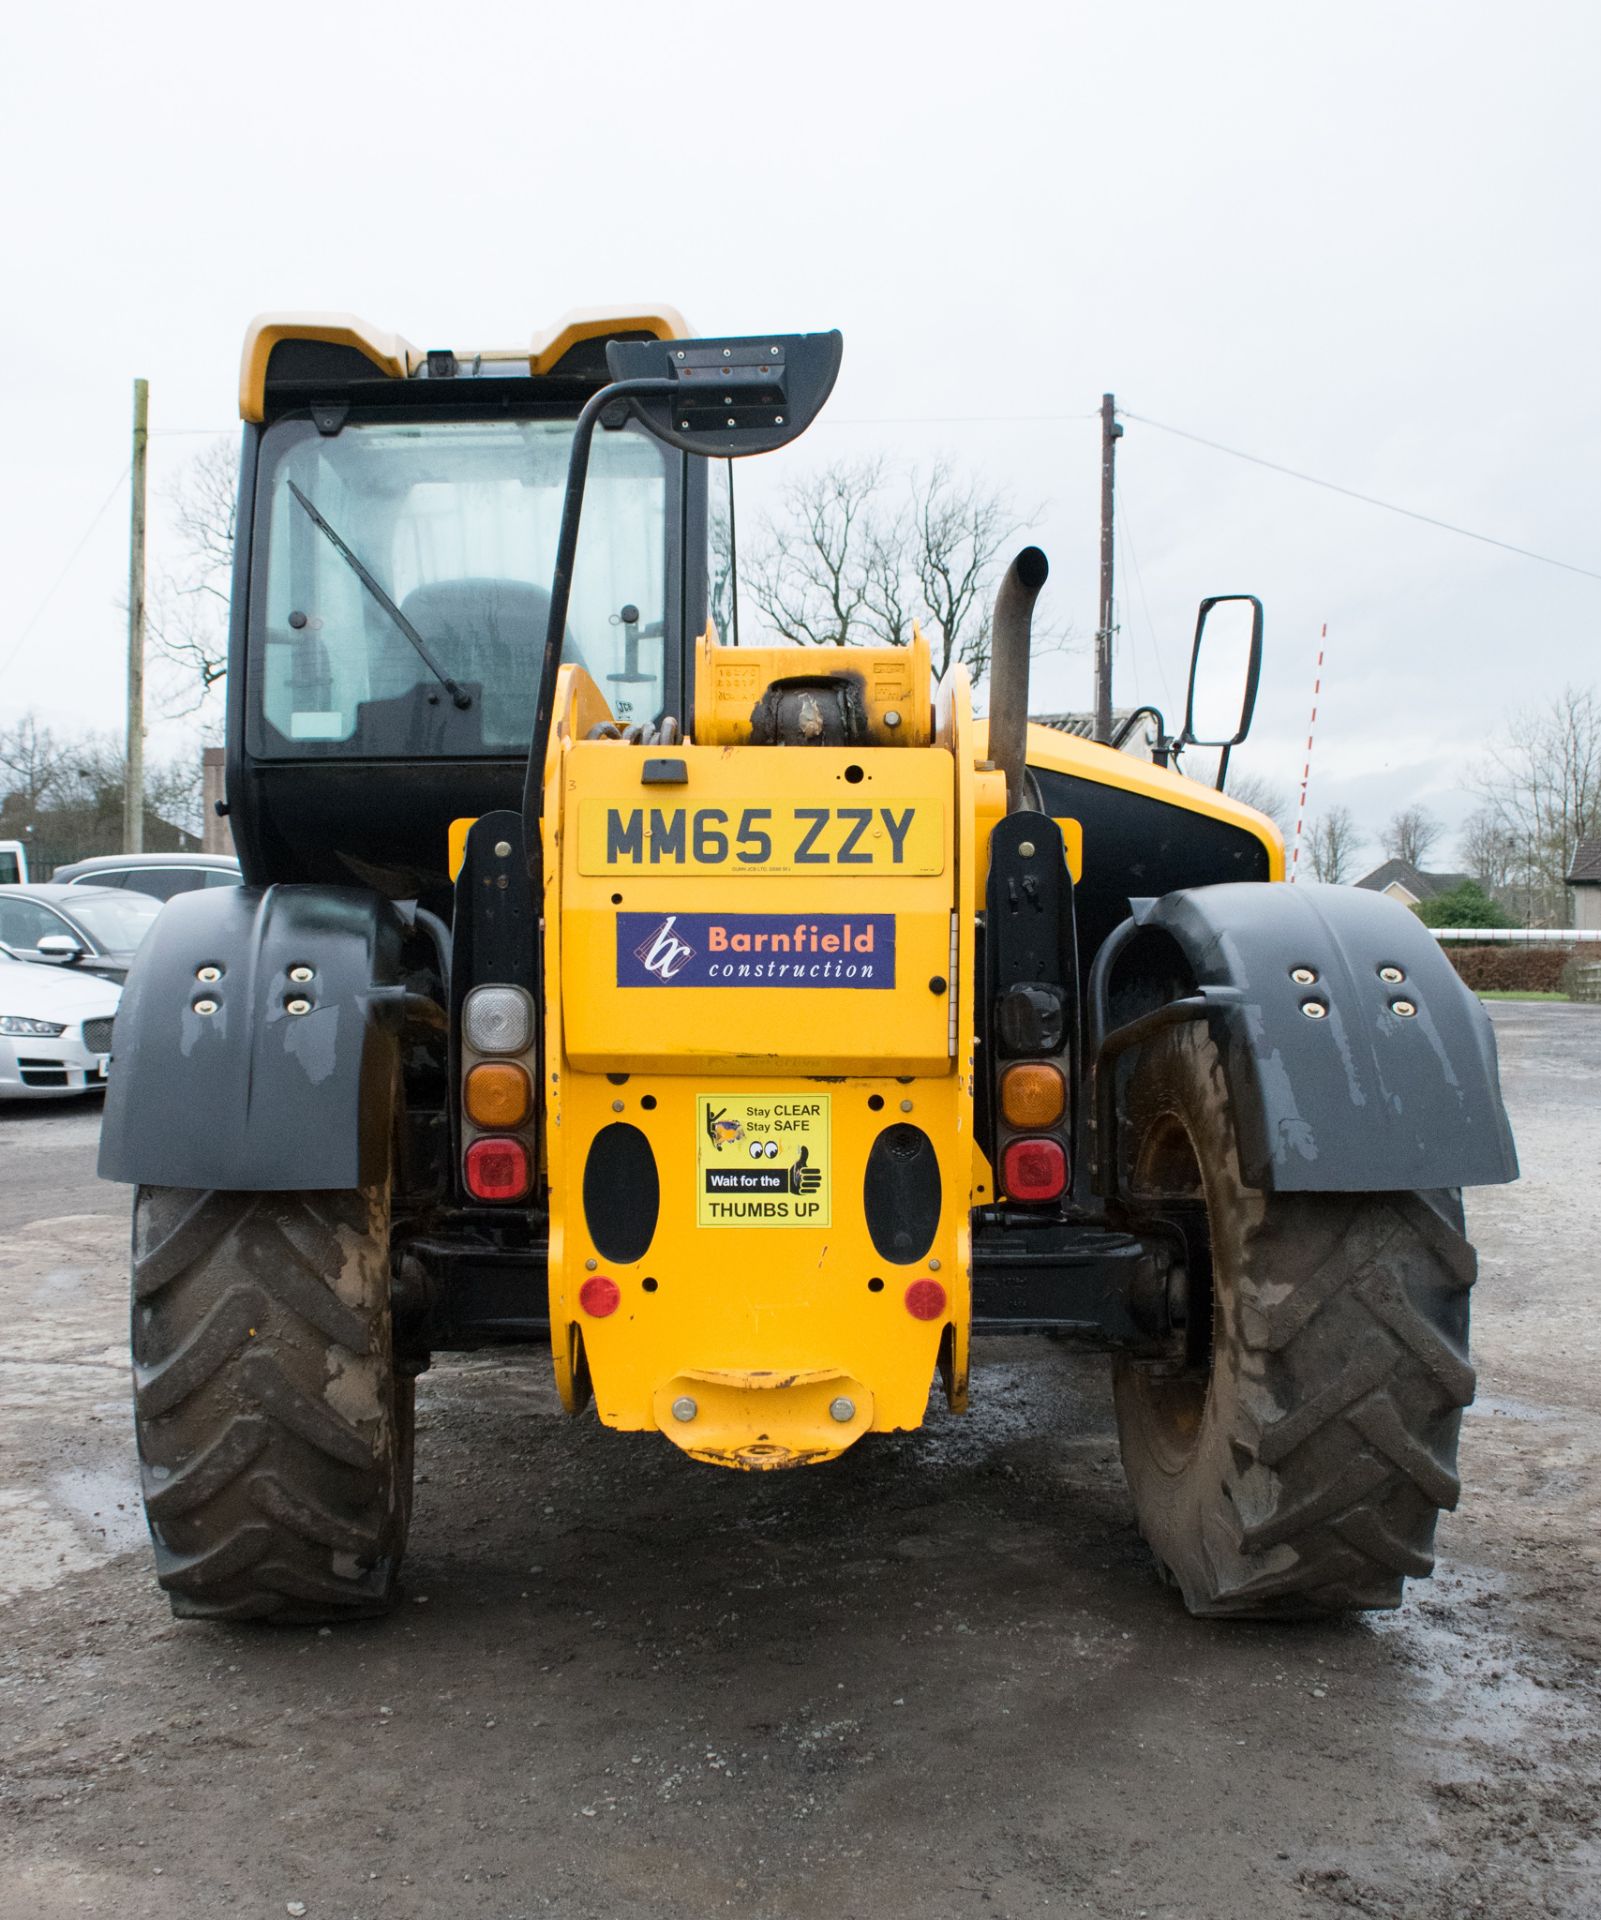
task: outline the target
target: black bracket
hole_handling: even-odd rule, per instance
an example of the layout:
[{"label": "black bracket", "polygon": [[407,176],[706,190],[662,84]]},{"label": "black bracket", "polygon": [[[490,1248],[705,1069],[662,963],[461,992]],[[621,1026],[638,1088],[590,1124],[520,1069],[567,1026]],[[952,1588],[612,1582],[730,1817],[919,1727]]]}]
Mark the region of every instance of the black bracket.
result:
[{"label": "black bracket", "polygon": [[636,390],[631,410],[655,437],[685,452],[720,458],[770,451],[794,439],[809,426],[835,386],[843,349],[842,335],[836,330],[821,334],[759,336],[686,341],[612,341],[607,344],[608,364],[615,382],[661,381],[666,389],[651,395]]}]

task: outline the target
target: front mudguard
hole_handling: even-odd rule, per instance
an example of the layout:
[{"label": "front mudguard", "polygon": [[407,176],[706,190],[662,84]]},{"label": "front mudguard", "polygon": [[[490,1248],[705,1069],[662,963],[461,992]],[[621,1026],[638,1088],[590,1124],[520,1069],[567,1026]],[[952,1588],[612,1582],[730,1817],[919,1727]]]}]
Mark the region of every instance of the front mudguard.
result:
[{"label": "front mudguard", "polygon": [[400,968],[405,925],[393,905],[366,889],[284,885],[203,890],[177,896],[165,907],[135,959],[115,1021],[98,1171],[107,1180],[198,1189],[331,1190],[376,1185],[389,1175],[399,1037],[406,999]]},{"label": "front mudguard", "polygon": [[[1206,1019],[1220,1048],[1246,1182],[1279,1192],[1370,1192],[1452,1188],[1508,1182],[1519,1174],[1514,1143],[1500,1093],[1494,1036],[1488,1017],[1417,916],[1382,893],[1340,886],[1242,883],[1191,889],[1134,904],[1133,919],[1107,941],[1092,977],[1090,1019],[1097,1075],[1114,1074],[1135,1049],[1118,1049],[1107,1009],[1122,1001],[1144,1015],[1161,999],[1173,1001],[1175,974],[1187,971],[1198,1017]],[[1098,1186],[1105,1193],[1115,1185],[1114,1142],[1098,1139]],[[1142,971],[1163,988],[1140,1004]],[[1306,1003],[1321,1002],[1323,1015],[1308,1016]]]}]

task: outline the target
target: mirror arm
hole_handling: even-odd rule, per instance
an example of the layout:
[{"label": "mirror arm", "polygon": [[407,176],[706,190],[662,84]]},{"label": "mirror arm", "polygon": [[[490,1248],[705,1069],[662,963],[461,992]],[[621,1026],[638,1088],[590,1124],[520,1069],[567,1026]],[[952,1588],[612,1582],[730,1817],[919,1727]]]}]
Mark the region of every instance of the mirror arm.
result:
[{"label": "mirror arm", "polygon": [[676,384],[669,378],[652,378],[614,382],[595,393],[584,405],[575,424],[569,462],[531,740],[525,778],[522,811],[528,825],[527,854],[537,912],[541,909],[539,824],[543,813],[544,773],[554,709],[555,685],[567,623],[588,462],[594,431],[603,414],[620,403],[632,414],[634,398],[670,394]]}]

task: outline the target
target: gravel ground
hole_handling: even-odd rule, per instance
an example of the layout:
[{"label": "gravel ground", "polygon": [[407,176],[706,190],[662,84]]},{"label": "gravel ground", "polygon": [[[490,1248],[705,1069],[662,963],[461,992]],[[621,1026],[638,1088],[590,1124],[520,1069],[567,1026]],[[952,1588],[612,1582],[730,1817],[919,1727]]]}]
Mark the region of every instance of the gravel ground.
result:
[{"label": "gravel ground", "polygon": [[1160,1920],[1313,1920],[1337,1914],[1446,1920],[1601,1915],[1601,1527],[1601,1362],[1592,1184],[1601,1172],[1601,1009],[1505,1004],[1493,1009],[1525,1179],[1469,1198],[1483,1265],[1475,1312],[1481,1395],[1464,1428],[1464,1505],[1441,1525],[1439,1571],[1397,1613],[1330,1627],[1253,1629],[1189,1621],[1151,1575],[1117,1464],[1105,1361],[1040,1341],[983,1348],[967,1419],[935,1413],[923,1434],[867,1442],[828,1471],[743,1477],[694,1466],[665,1443],[565,1422],[537,1355],[443,1360],[421,1385],[418,1496],[405,1601],[390,1621],[317,1634],[177,1625],[152,1583],[137,1502],[125,1392],[125,1195],[93,1180],[93,1109],[8,1109],[0,1134],[0,1915],[168,1920],[227,1914],[350,1920],[689,1919],[727,1910],[765,1920],[1086,1914]]}]

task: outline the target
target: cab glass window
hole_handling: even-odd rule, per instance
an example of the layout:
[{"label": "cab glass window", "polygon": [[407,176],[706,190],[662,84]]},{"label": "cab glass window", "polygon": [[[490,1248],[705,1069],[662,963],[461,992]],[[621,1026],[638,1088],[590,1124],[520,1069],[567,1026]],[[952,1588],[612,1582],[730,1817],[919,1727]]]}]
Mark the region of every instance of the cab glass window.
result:
[{"label": "cab glass window", "polygon": [[[321,435],[309,421],[281,421],[264,434],[258,478],[249,652],[252,751],[261,756],[522,754],[530,734],[572,427],[570,420],[491,420],[350,423],[335,435]],[[623,724],[654,720],[663,709],[669,454],[641,430],[598,431],[593,446],[563,659],[585,665]],[[453,679],[470,697],[462,708],[440,682]],[[405,630],[409,624],[440,671],[436,675]]]}]

